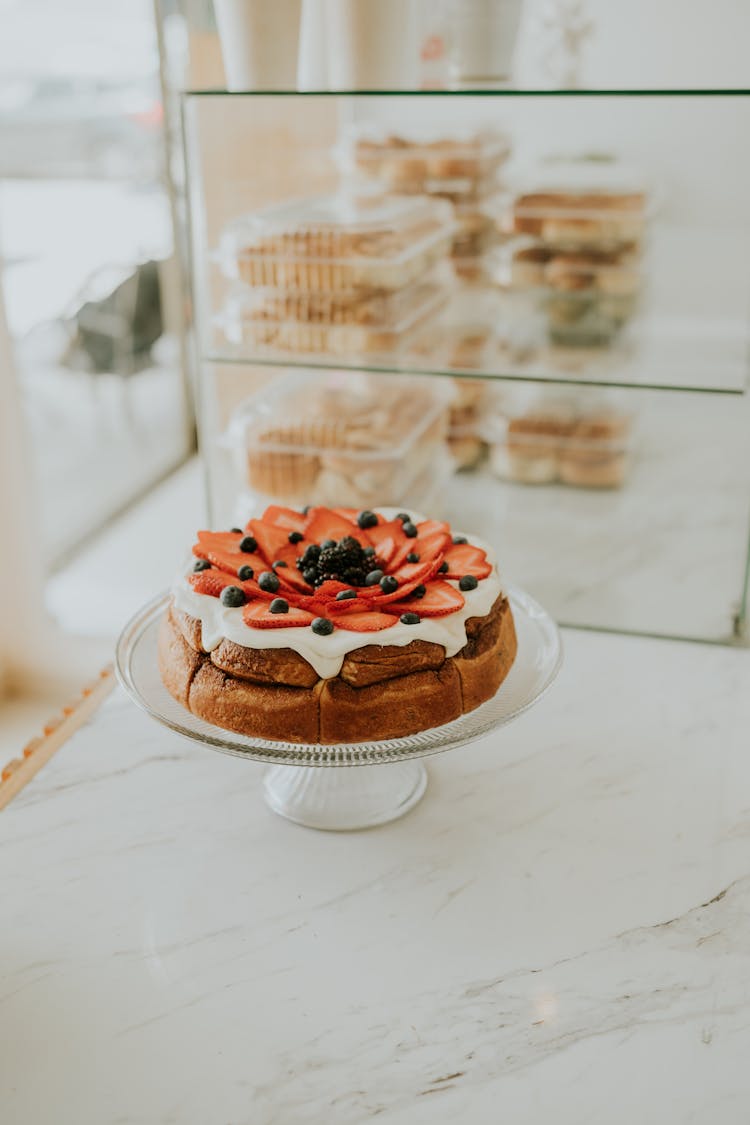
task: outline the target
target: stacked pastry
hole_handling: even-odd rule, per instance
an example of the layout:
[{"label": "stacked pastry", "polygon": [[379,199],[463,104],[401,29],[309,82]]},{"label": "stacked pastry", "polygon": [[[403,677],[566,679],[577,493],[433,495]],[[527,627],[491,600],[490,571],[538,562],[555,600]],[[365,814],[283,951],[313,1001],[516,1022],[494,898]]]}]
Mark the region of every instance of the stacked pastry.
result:
[{"label": "stacked pastry", "polygon": [[[515,290],[527,291],[540,297],[552,343],[579,346],[607,346],[633,314],[642,283],[641,252],[646,231],[647,201],[646,191],[617,186],[618,179],[607,164],[604,172],[594,161],[592,168],[583,163],[553,173],[561,186],[518,192],[502,225],[506,232],[520,237],[505,249],[510,259],[509,284]],[[612,186],[593,188],[587,184],[609,180]]]},{"label": "stacked pastry", "polygon": [[344,168],[373,179],[395,191],[412,194],[425,194],[447,200],[453,205],[456,225],[451,254],[456,275],[469,280],[476,280],[483,275],[483,254],[497,242],[495,212],[499,170],[511,154],[508,138],[496,131],[481,131],[465,137],[439,137],[428,140],[411,138],[398,133],[385,133],[370,128],[350,137],[342,148]]},{"label": "stacked pastry", "polygon": [[589,401],[583,397],[537,395],[522,409],[514,409],[506,403],[498,403],[496,412],[488,418],[485,429],[490,446],[490,463],[494,473],[504,479],[526,484],[548,484],[557,482],[578,487],[599,488],[618,488],[624,483],[631,459],[632,418],[610,400]]},{"label": "stacked pastry", "polygon": [[237,283],[220,319],[227,342],[243,351],[334,357],[391,356],[444,301],[444,290],[435,270],[449,253],[454,222],[448,205],[436,200],[381,194],[343,194],[319,197],[273,206],[228,225],[222,237],[219,256],[224,274]]},{"label": "stacked pastry", "polygon": [[357,372],[302,372],[275,379],[269,386],[245,402],[234,415],[227,434],[239,486],[251,498],[241,511],[259,510],[270,496],[284,503],[365,506],[381,497],[396,505],[410,498],[427,506],[447,472],[444,451],[451,394],[441,381],[395,376],[381,378]]}]

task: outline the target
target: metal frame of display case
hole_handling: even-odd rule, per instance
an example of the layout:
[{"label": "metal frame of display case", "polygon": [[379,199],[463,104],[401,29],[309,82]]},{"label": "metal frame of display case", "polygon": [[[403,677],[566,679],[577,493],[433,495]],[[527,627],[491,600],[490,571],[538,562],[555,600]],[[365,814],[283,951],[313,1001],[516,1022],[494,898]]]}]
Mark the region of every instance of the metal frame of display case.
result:
[{"label": "metal frame of display case", "polygon": [[[742,471],[750,474],[750,398],[748,386],[750,336],[744,330],[750,307],[744,306],[743,337],[733,358],[732,374],[723,385],[710,385],[708,361],[697,360],[692,377],[681,381],[634,371],[619,378],[615,368],[585,372],[531,370],[505,363],[487,369],[457,370],[451,366],[331,358],[299,359],[217,349],[211,327],[206,268],[211,239],[205,236],[206,208],[194,135],[196,108],[216,99],[220,105],[254,105],[326,99],[345,106],[362,105],[366,99],[421,99],[436,107],[445,99],[497,99],[511,106],[523,100],[568,99],[578,103],[587,99],[741,98],[743,111],[750,103],[744,90],[499,90],[300,92],[296,91],[235,93],[221,90],[186,91],[182,101],[183,136],[187,163],[193,288],[197,317],[195,340],[199,381],[197,401],[200,438],[208,475],[209,496],[214,502],[220,486],[211,464],[218,435],[215,411],[207,386],[209,368],[227,380],[242,380],[244,374],[302,367],[345,368],[390,374],[407,372],[421,377],[482,378],[507,386],[530,384],[586,388],[612,389],[645,403],[650,416],[673,417],[674,403],[681,403],[684,417],[693,416],[683,434],[675,434],[672,465],[686,456],[686,434],[713,433],[720,454],[722,428],[727,426],[727,444],[734,443]],[[709,626],[694,609],[693,594],[701,582],[685,582],[685,626],[664,626],[659,617],[660,600],[657,588],[652,591],[653,623],[649,628],[647,612],[629,614],[635,624],[629,625],[628,607],[638,605],[637,589],[619,589],[620,621],[607,614],[606,593],[596,611],[577,614],[574,599],[568,599],[568,608],[526,574],[510,571],[556,612],[563,625],[718,643],[747,643],[750,566],[750,481],[728,470],[707,483],[698,500],[709,506],[723,501],[728,505],[718,517],[732,524],[732,575],[717,565],[716,598],[723,599],[727,582],[733,584],[722,626]],[[679,472],[674,471],[674,542],[689,546],[691,512],[686,500],[705,474],[690,450],[684,463],[694,466],[693,475],[686,473],[681,495]],[[455,477],[453,504],[476,524],[482,517],[482,492],[489,488],[488,477]],[[603,495],[582,494],[576,502],[582,523],[595,521],[604,509]],[[528,519],[544,523],[544,495],[528,488],[516,514],[523,524],[521,508],[529,510]],[[679,586],[684,577],[685,553],[678,545],[669,563],[665,563],[661,581]],[[623,520],[631,519],[638,506],[632,494],[630,510],[620,497],[610,506],[620,508]],[[643,546],[643,530],[634,521],[633,546]],[[209,509],[214,522],[226,517],[213,502]],[[598,535],[604,540],[612,533],[605,520]],[[562,556],[557,565],[572,568],[575,560]],[[708,536],[711,521],[709,517],[698,536]],[[647,478],[640,480],[643,497],[649,493]],[[564,537],[563,523],[559,521],[554,534]],[[750,243],[750,226],[742,232]],[[733,509],[726,500],[731,490]],[[542,535],[538,553],[544,554]],[[548,499],[548,509],[559,506]],[[510,553],[503,547],[501,559]]]}]

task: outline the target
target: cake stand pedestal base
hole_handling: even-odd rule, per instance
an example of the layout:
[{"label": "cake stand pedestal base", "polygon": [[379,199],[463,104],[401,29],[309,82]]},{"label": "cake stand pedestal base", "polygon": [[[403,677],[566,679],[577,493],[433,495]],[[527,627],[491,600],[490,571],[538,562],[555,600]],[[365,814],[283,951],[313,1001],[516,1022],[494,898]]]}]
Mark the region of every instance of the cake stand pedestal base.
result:
[{"label": "cake stand pedestal base", "polygon": [[321,830],[344,831],[363,829],[386,823],[402,816],[416,805],[425,793],[428,773],[418,760],[407,761],[341,768],[302,767],[281,765],[268,768],[264,778],[264,794],[266,802],[274,812],[298,824]]}]

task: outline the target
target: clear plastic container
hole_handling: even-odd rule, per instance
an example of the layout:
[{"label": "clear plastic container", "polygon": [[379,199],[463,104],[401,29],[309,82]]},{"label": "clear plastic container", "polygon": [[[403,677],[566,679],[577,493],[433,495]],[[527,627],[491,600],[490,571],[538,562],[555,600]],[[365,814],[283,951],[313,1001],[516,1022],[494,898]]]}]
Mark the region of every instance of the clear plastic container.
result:
[{"label": "clear plastic container", "polygon": [[546,318],[548,336],[553,343],[578,346],[606,346],[634,313],[644,283],[640,256],[632,250],[607,251],[559,251],[533,239],[518,239],[505,246],[493,260],[492,275],[503,288],[532,294]]},{"label": "clear plastic container", "polygon": [[321,292],[358,289],[395,290],[409,284],[447,256],[455,228],[450,204],[435,199],[370,193],[362,194],[341,193],[281,203],[238,219],[224,228],[217,257],[224,274],[253,286]]},{"label": "clear plastic container", "polygon": [[[336,482],[329,491],[325,482],[315,483],[311,493],[288,495],[283,497],[289,505],[301,507],[307,504],[317,504],[330,507],[374,508],[388,506],[406,506],[435,518],[442,518],[445,499],[445,490],[457,467],[450,455],[442,448],[415,478],[391,478],[385,492],[377,493],[369,487],[349,489],[343,499]],[[258,518],[270,504],[279,501],[279,496],[243,490],[238,496],[234,511],[234,521],[238,526],[243,525],[251,518]]]},{"label": "clear plastic container", "polygon": [[498,170],[509,157],[511,149],[509,138],[499,131],[483,131],[463,136],[426,135],[418,136],[381,130],[371,124],[353,129],[344,139],[337,151],[342,169],[375,179],[404,194],[435,194],[455,202],[486,194],[495,185]]},{"label": "clear plastic container", "polygon": [[256,288],[240,290],[231,296],[217,322],[228,344],[236,350],[316,356],[386,356],[395,354],[407,343],[412,334],[422,328],[447,300],[447,291],[439,276],[429,274],[424,278],[395,291],[342,290],[334,292],[318,292]]},{"label": "clear plastic container", "polygon": [[582,159],[571,161],[550,161],[517,178],[510,207],[501,224],[505,232],[532,235],[549,247],[564,251],[571,250],[611,251],[625,248],[636,249],[643,243],[649,211],[650,194],[646,179],[640,172],[615,160]]},{"label": "clear plastic container", "polygon": [[232,451],[238,482],[247,490],[291,503],[316,503],[355,506],[407,497],[417,480],[438,458],[446,456],[444,447],[452,390],[445,382],[400,376],[379,377],[357,372],[332,371],[324,374],[301,371],[274,381],[239,407],[232,419],[224,442]]},{"label": "clear plastic container", "polygon": [[549,484],[557,482],[578,487],[597,488],[618,488],[624,484],[632,459],[632,415],[607,399],[587,403],[574,397],[541,395],[521,406],[499,401],[494,413],[488,416],[482,430],[490,448],[490,466],[499,478],[526,484]]}]

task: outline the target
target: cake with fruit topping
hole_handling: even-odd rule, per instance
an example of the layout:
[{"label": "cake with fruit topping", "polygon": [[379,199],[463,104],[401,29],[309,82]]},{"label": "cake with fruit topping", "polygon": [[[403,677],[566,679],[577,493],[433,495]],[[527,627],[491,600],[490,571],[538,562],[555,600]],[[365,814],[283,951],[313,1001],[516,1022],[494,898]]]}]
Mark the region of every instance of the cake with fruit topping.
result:
[{"label": "cake with fruit topping", "polygon": [[488,545],[452,532],[448,524],[404,512],[315,507],[301,512],[273,505],[242,529],[220,532],[199,531],[188,570],[178,577],[158,635],[161,678],[172,695],[198,717],[215,725],[253,737],[311,744],[351,743],[400,737],[449,722],[493,697],[508,673],[517,654],[513,616]]}]

